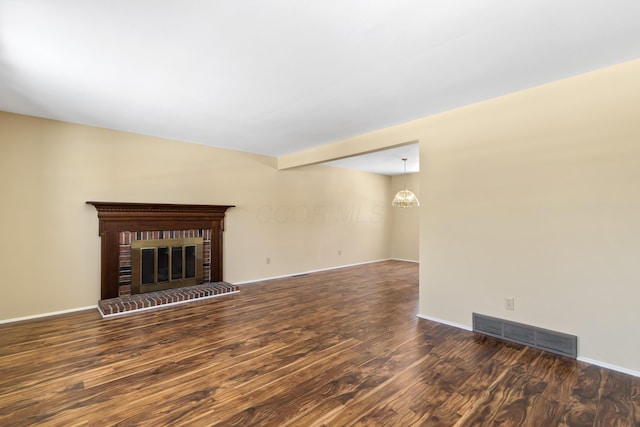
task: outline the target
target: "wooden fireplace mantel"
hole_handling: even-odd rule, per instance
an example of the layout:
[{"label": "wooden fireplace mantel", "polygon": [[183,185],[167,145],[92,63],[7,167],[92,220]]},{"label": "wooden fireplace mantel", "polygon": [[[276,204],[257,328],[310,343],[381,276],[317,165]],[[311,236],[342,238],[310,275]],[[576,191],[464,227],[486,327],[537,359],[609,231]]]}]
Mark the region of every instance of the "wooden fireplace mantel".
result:
[{"label": "wooden fireplace mantel", "polygon": [[230,205],[208,205],[108,202],[86,201],[97,209],[99,221],[99,234],[101,238],[101,298],[105,299],[118,297],[119,244],[118,239],[119,233],[123,231],[137,232],[142,231],[190,229],[212,229],[211,246],[211,282],[223,280],[222,274],[223,258],[222,233],[224,229],[224,217],[227,209],[236,206]]}]

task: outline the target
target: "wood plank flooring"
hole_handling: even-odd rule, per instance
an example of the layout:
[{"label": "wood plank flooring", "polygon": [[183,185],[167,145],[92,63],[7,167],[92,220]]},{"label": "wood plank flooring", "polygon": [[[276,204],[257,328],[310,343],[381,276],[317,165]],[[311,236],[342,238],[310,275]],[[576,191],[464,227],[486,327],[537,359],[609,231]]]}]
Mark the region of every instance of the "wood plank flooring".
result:
[{"label": "wood plank flooring", "polygon": [[623,374],[417,318],[418,264],[395,261],[388,261],[241,286],[239,294],[103,320],[95,310],[9,324],[0,325],[0,426],[214,426],[640,426],[640,379]]}]

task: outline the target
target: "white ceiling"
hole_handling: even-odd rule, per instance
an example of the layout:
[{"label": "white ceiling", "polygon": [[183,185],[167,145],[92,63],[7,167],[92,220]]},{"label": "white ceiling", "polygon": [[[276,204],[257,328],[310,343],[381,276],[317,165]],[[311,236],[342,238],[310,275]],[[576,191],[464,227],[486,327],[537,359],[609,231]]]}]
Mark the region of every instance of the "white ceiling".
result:
[{"label": "white ceiling", "polygon": [[281,156],[450,109],[640,57],[640,0],[629,0],[217,0],[0,0],[0,110],[268,155]]}]

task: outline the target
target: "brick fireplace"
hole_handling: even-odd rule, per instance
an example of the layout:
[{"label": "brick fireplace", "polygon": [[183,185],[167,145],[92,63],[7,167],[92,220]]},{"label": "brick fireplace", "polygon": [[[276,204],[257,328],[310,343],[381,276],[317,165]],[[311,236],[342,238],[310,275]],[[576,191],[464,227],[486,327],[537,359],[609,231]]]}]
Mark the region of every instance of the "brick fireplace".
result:
[{"label": "brick fireplace", "polygon": [[101,299],[107,299],[147,292],[222,281],[223,251],[222,239],[225,213],[232,205],[202,205],[100,202],[88,201],[97,209],[99,221],[99,234],[101,238]]}]

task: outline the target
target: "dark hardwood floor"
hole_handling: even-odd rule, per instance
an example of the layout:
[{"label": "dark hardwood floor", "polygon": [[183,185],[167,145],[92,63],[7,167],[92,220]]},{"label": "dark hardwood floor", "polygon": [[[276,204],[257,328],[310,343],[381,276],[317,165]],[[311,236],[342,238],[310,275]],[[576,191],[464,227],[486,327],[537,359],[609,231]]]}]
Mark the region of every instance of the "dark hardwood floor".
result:
[{"label": "dark hardwood floor", "polygon": [[103,320],[95,310],[9,324],[0,325],[0,426],[52,425],[57,426],[163,426],[168,425],[201,426],[353,426],[640,426],[640,379],[518,345],[509,344],[444,325],[417,318],[418,264],[389,261],[242,286],[239,294]]}]

